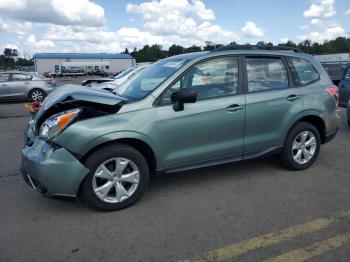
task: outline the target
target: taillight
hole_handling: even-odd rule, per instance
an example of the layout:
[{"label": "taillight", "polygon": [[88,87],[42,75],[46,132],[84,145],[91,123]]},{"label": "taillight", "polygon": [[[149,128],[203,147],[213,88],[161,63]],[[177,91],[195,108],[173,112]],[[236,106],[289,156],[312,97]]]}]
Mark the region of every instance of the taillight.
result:
[{"label": "taillight", "polygon": [[32,103],[34,111],[37,112],[38,112],[42,104],[42,103],[38,101],[39,102],[36,101]]},{"label": "taillight", "polygon": [[336,105],[337,106],[338,106],[339,100],[339,90],[337,86],[333,85],[328,87],[327,86],[326,91],[335,99]]},{"label": "taillight", "polygon": [[29,103],[25,104],[25,106],[30,112],[34,114],[34,113],[38,112],[41,106],[41,102],[31,102],[33,103]]}]

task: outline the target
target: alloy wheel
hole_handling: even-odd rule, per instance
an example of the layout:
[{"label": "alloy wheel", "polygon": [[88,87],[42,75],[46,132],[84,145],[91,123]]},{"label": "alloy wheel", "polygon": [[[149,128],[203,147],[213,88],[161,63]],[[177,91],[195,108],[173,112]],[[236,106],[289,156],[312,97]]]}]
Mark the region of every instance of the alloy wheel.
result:
[{"label": "alloy wheel", "polygon": [[140,173],[138,168],[134,162],[126,158],[118,157],[117,158],[113,158],[106,161],[99,166],[94,173],[92,182],[93,190],[96,196],[103,201],[109,203],[120,203],[124,201],[133,195],[138,187],[140,180]]},{"label": "alloy wheel", "polygon": [[312,132],[308,131],[302,131],[302,132],[298,134],[294,140],[292,147],[292,155],[295,162],[302,165],[307,163],[311,160],[314,155],[316,151],[317,145],[316,137],[315,136]]},{"label": "alloy wheel", "polygon": [[31,97],[33,101],[42,101],[44,97],[44,96],[43,92],[39,90],[36,90],[32,92]]}]

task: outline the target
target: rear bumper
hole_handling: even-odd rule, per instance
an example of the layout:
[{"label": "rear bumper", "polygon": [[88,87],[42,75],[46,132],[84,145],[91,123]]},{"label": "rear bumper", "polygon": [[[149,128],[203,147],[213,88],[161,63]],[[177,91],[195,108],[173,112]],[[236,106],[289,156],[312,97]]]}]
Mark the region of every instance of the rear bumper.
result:
[{"label": "rear bumper", "polygon": [[22,161],[20,170],[26,183],[38,192],[44,195],[52,197],[55,196],[63,196],[76,197],[80,184],[89,171],[86,167],[77,160],[70,152],[63,148],[54,148],[49,144],[42,140],[36,137],[32,145],[31,146],[27,145],[22,149]]},{"label": "rear bumper", "polygon": [[339,130],[339,128],[336,129],[336,130],[327,134],[326,135],[324,140],[323,143],[326,143],[334,139],[337,134]]}]

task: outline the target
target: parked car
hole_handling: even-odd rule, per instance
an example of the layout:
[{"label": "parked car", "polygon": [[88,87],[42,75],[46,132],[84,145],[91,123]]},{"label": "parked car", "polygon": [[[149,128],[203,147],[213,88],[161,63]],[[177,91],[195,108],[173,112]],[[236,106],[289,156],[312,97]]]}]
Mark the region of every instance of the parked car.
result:
[{"label": "parked car", "polygon": [[344,71],[347,66],[347,65],[341,63],[329,62],[327,63],[321,63],[321,64],[324,68],[328,74],[334,84],[338,86],[339,84],[339,83],[343,77]]},{"label": "parked car", "polygon": [[50,93],[54,89],[55,85],[55,80],[48,78],[35,74],[18,71],[19,72],[0,72],[0,99],[4,100],[25,99],[30,99],[34,101],[40,101],[44,99],[46,95]]},{"label": "parked car", "polygon": [[340,99],[339,104],[346,107],[348,104],[349,99],[350,101],[350,64],[344,71],[342,79],[339,84],[339,93]]},{"label": "parked car", "polygon": [[101,83],[106,82],[111,82],[113,81],[115,85],[120,85],[126,81],[145,68],[150,65],[146,64],[148,65],[137,65],[126,70],[116,76],[117,77],[111,78],[90,78],[82,81],[82,85],[85,86],[93,84]]},{"label": "parked car", "polygon": [[22,173],[25,181],[34,189],[46,196],[81,196],[89,205],[102,210],[118,210],[132,205],[146,189],[151,174],[169,173],[249,159],[272,154],[280,155],[283,166],[293,170],[302,170],[311,166],[317,158],[321,146],[336,136],[339,125],[339,117],[337,113],[338,88],[334,86],[324,69],[313,57],[293,48],[230,45],[210,52],[199,52],[170,57],[156,62],[118,88],[118,95],[108,92],[97,91],[90,88],[66,86],[49,95],[34,118],[28,125],[26,142],[22,152]]}]

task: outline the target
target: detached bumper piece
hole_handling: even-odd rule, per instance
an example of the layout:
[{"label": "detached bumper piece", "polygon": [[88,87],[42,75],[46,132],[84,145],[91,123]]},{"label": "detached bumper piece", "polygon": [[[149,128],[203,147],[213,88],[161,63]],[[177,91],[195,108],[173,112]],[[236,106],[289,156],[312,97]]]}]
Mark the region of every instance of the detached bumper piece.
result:
[{"label": "detached bumper piece", "polygon": [[22,157],[21,172],[26,183],[41,194],[52,197],[55,196],[66,196],[73,197],[77,194],[80,184],[89,171],[86,167],[79,162],[70,152],[63,148],[54,148],[49,144],[35,136],[33,143],[24,147],[22,151]]},{"label": "detached bumper piece", "polygon": [[339,130],[339,129],[338,127],[335,131],[328,133],[325,137],[324,143],[326,143],[334,139],[337,134]]}]

